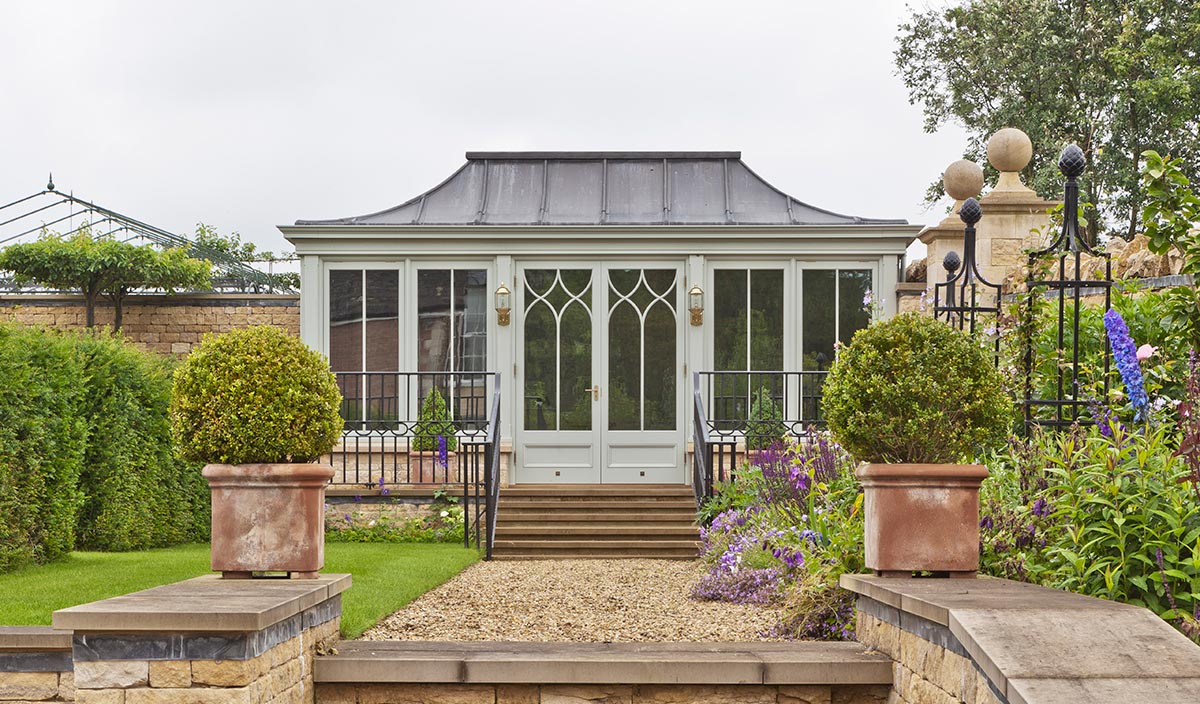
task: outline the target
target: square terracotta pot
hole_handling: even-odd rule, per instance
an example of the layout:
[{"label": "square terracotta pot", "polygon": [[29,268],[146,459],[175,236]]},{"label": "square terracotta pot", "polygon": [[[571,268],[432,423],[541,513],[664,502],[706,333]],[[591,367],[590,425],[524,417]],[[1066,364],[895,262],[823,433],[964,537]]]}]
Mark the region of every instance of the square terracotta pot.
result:
[{"label": "square terracotta pot", "polygon": [[906,573],[924,571],[965,574],[977,572],[979,564],[979,488],[989,471],[982,465],[922,464],[861,464],[856,473],[864,488],[864,537],[866,567],[881,573]]},{"label": "square terracotta pot", "polygon": [[203,475],[209,482],[212,499],[212,570],[220,571],[227,577],[248,577],[254,572],[288,572],[294,577],[315,577],[324,564],[324,496],[326,487],[335,470],[326,464],[292,464],[209,464],[204,467]]}]

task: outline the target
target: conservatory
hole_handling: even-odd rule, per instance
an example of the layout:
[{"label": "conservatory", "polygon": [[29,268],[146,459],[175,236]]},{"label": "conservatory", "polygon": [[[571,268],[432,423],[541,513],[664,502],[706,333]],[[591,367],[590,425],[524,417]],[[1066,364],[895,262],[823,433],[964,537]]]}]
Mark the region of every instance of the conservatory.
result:
[{"label": "conservatory", "polygon": [[[471,428],[498,412],[509,483],[686,483],[697,405],[703,396],[713,428],[745,419],[769,404],[778,418],[816,420],[819,413],[804,375],[823,373],[833,356],[835,344],[895,307],[895,289],[906,248],[921,228],[903,221],[847,216],[812,207],[776,189],[752,171],[736,152],[467,152],[465,164],[439,185],[397,206],[371,214],[334,220],[303,220],[280,228],[302,258],[301,337],[327,356],[346,397],[347,437],[405,423],[403,453],[439,453],[470,442]],[[418,438],[431,410],[448,419],[435,439]],[[756,398],[754,380],[771,379],[769,393]]]}]

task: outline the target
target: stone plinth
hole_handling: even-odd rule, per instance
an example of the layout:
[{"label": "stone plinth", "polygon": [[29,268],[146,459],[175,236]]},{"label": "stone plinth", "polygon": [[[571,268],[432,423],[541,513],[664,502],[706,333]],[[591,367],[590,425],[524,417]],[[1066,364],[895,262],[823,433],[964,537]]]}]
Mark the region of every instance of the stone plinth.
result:
[{"label": "stone plinth", "polygon": [[861,575],[842,575],[841,586],[859,594],[857,639],[894,660],[893,701],[908,704],[931,702],[971,702],[977,704],[1070,704],[1078,702],[1153,702],[1157,704],[1182,704],[1200,701],[1200,648],[1147,609],[985,576],[968,579],[895,579]]},{"label": "stone plinth", "polygon": [[124,704],[184,704],[228,702],[251,704],[316,701],[312,677],[314,658],[337,641],[341,610],[341,594],[350,584],[350,575],[324,575],[317,579],[300,581],[278,580],[233,581],[207,576],[55,612],[53,619],[56,628],[74,631],[71,639],[75,701]]}]

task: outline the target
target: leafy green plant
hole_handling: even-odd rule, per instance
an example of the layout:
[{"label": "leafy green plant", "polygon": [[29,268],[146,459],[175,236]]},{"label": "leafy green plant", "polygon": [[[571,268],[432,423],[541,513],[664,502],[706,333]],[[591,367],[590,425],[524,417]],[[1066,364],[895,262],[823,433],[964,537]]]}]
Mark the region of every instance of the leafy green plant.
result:
[{"label": "leafy green plant", "polygon": [[121,330],[123,302],[131,290],[139,288],[157,288],[172,292],[177,289],[210,289],[211,264],[205,260],[191,259],[183,249],[158,250],[148,245],[140,246],[106,237],[95,237],[85,225],[77,234],[67,239],[46,231],[37,241],[11,245],[0,251],[0,269],[12,271],[19,282],[78,290],[84,295],[87,327],[95,325],[95,308],[101,295],[108,295],[114,306],[114,329]]},{"label": "leafy green plant", "polygon": [[1200,633],[1200,509],[1194,486],[1196,478],[1185,460],[1174,450],[1176,439],[1170,425],[1162,424],[1133,432],[1115,420],[1061,434],[1036,433],[1029,440],[1015,440],[987,461],[992,474],[983,486],[981,534],[985,572],[1149,608],[1197,640]]},{"label": "leafy green plant", "polygon": [[171,424],[182,456],[196,462],[237,464],[254,463],[310,462],[329,452],[339,439],[344,424],[339,414],[341,395],[326,358],[275,326],[259,326],[235,330],[221,335],[207,335],[174,373],[174,394],[171,407]]},{"label": "leafy green plant", "polygon": [[[443,447],[447,451],[456,451],[458,443],[457,429],[451,418],[445,399],[437,388],[432,388],[423,400],[413,432],[412,447],[413,451],[441,451]],[[444,439],[439,441],[439,437]]]},{"label": "leafy green plant", "polygon": [[[1147,161],[1142,171],[1142,184],[1147,198],[1141,213],[1142,225],[1148,238],[1147,247],[1153,253],[1163,255],[1174,249],[1183,260],[1182,273],[1200,277],[1200,200],[1200,196],[1192,189],[1185,173],[1183,159],[1165,157],[1154,151],[1145,151],[1141,156]],[[1162,316],[1162,325],[1182,329],[1193,349],[1200,349],[1200,286],[1177,286],[1170,289],[1167,298],[1166,314]]]},{"label": "leafy green plant", "polygon": [[833,436],[859,461],[901,463],[954,463],[970,459],[979,448],[1001,443],[1013,419],[1012,401],[1003,393],[1003,381],[987,351],[968,335],[920,313],[907,313],[876,323],[856,333],[850,345],[839,352],[823,388],[823,410]]},{"label": "leafy green plant", "polygon": [[766,388],[760,387],[754,391],[746,425],[746,446],[748,450],[761,450],[781,441],[782,437],[786,434],[787,428],[782,419],[782,409]]},{"label": "leafy green plant", "polygon": [[424,514],[407,518],[395,517],[385,509],[370,517],[362,515],[355,511],[339,512],[332,505],[326,508],[326,541],[331,542],[385,543],[463,543],[465,529],[463,509],[458,503],[457,497],[435,498]]}]

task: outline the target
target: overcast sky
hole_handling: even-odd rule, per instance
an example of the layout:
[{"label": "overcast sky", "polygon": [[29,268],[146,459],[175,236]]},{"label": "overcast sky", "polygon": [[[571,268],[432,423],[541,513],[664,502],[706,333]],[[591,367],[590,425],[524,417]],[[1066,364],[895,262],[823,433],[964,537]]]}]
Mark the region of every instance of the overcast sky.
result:
[{"label": "overcast sky", "polygon": [[896,27],[906,12],[903,1],[630,1],[240,2],[9,2],[0,13],[0,204],[41,189],[51,169],[59,188],[183,235],[202,221],[275,250],[288,246],[274,226],[304,219],[355,216],[392,206],[432,187],[461,165],[467,150],[742,150],[744,160],[767,180],[806,203],[844,213],[928,223],[940,221],[943,209],[925,210],[923,190],[965,147],[964,133],[955,127],[926,135],[891,62]]}]

